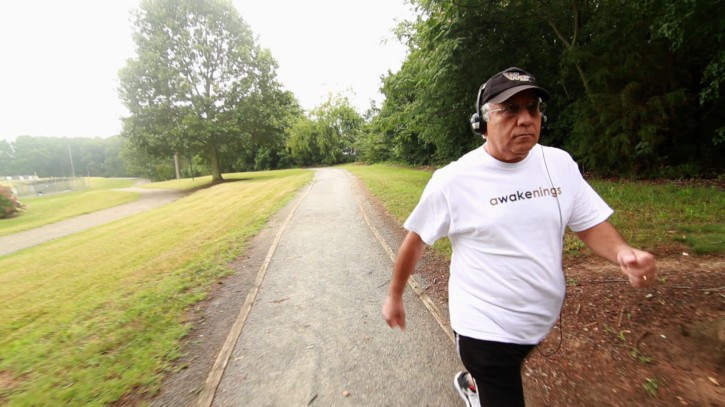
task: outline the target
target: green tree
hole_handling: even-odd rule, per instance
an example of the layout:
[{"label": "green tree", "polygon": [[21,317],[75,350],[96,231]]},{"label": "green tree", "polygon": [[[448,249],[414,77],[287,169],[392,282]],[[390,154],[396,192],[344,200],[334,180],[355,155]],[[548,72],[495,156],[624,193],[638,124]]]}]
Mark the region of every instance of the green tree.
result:
[{"label": "green tree", "polygon": [[13,147],[8,141],[4,140],[0,140],[0,176],[5,175],[14,175],[14,169],[12,164],[14,160],[14,155],[15,155]]},{"label": "green tree", "polygon": [[134,176],[148,179],[154,181],[161,181],[175,178],[175,171],[173,158],[164,158],[150,157],[147,153],[131,143],[124,143],[121,147],[120,152],[120,156],[125,171]]},{"label": "green tree", "polygon": [[509,66],[517,66],[531,71],[552,94],[547,113],[549,120],[541,143],[566,147],[587,171],[642,176],[659,174],[674,176],[696,176],[723,169],[722,156],[725,152],[725,126],[719,110],[724,98],[721,88],[725,77],[725,52],[721,45],[725,32],[721,23],[725,10],[716,0],[701,0],[632,2],[623,0],[513,1],[468,0],[453,2],[441,0],[413,0],[420,15],[416,21],[402,23],[397,33],[409,46],[409,55],[399,71],[384,78],[383,92],[386,98],[378,116],[374,118],[365,135],[364,156],[388,159],[381,149],[388,145],[394,159],[416,164],[444,163],[479,144],[481,139],[472,136],[468,122],[478,87],[491,75]]},{"label": "green tree", "polygon": [[103,145],[104,152],[102,161],[98,165],[99,169],[99,173],[94,175],[105,177],[126,177],[131,175],[126,171],[121,158],[121,151],[124,145],[127,141],[123,138],[119,136],[114,136],[104,140]]},{"label": "green tree", "polygon": [[[124,139],[118,136],[107,138],[66,138],[19,136],[14,143],[0,142],[0,175],[32,175],[36,174],[41,177],[64,177],[73,175],[80,176],[122,177],[130,175],[123,166],[120,152]],[[71,168],[71,157],[73,164]]]},{"label": "green tree", "polygon": [[131,115],[124,119],[123,133],[134,145],[155,157],[171,157],[174,153],[187,151],[203,154],[207,159],[214,181],[222,181],[220,157],[237,149],[249,148],[252,141],[273,137],[282,127],[274,116],[284,109],[280,101],[289,103],[290,98],[284,94],[276,80],[276,63],[267,49],[260,48],[256,43],[251,30],[228,1],[218,0],[143,0],[136,15],[134,40],[137,48],[137,57],[128,61],[120,73],[121,85],[120,94]]},{"label": "green tree", "polygon": [[18,136],[13,144],[13,148],[15,152],[13,165],[16,175],[32,175],[36,174],[41,177],[67,177],[72,175],[70,160],[70,155],[73,149],[71,145],[71,139],[65,138]]},{"label": "green tree", "polygon": [[318,164],[331,165],[355,160],[357,155],[356,144],[364,124],[364,120],[351,105],[347,97],[337,95],[330,98],[310,112],[310,117],[300,117],[290,130],[287,144],[291,157],[301,165],[307,165]]},{"label": "green tree", "polygon": [[316,141],[318,137],[318,129],[315,122],[306,116],[301,116],[292,126],[289,131],[290,135],[287,141],[287,145],[290,155],[297,165],[302,166],[307,166],[321,162],[321,156]]}]

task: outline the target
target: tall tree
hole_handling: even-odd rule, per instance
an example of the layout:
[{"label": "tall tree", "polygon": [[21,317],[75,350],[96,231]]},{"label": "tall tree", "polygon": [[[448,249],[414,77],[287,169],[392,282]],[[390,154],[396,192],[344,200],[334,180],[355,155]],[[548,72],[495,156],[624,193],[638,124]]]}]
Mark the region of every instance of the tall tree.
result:
[{"label": "tall tree", "polygon": [[280,129],[274,116],[283,110],[279,100],[290,101],[279,95],[284,93],[276,80],[276,63],[267,49],[260,48],[256,43],[251,30],[228,0],[143,0],[136,14],[134,38],[137,50],[137,57],[128,61],[120,73],[121,85],[120,94],[131,115],[124,119],[123,134],[136,146],[156,157],[170,157],[176,152],[203,152],[209,163],[214,181],[222,181],[220,157],[221,151],[248,146],[250,141],[273,137]]},{"label": "tall tree", "polygon": [[0,140],[0,176],[6,176],[13,175],[14,169],[12,164],[14,157],[14,150],[12,146],[8,141],[4,140]]},{"label": "tall tree", "polygon": [[354,160],[357,154],[356,147],[358,137],[364,124],[364,120],[351,105],[348,98],[336,94],[310,112],[310,117],[301,117],[290,130],[287,145],[291,156],[301,165],[321,164],[330,165]]},{"label": "tall tree", "polygon": [[474,0],[412,0],[420,14],[416,21],[403,23],[399,31],[409,46],[409,53],[399,72],[386,76],[382,90],[386,98],[366,137],[366,157],[385,157],[384,147],[389,146],[394,158],[411,163],[444,163],[481,141],[472,137],[468,123],[478,86],[491,75],[509,66],[517,66],[531,71],[552,94],[548,109],[549,120],[542,143],[566,147],[588,171],[626,175],[649,176],[659,174],[671,176],[697,176],[722,170],[725,151],[725,126],[719,110],[725,96],[720,90],[725,82],[725,51],[719,45],[725,36],[723,21],[725,10],[717,0],[699,0],[634,2],[622,0],[528,0],[506,1]]}]

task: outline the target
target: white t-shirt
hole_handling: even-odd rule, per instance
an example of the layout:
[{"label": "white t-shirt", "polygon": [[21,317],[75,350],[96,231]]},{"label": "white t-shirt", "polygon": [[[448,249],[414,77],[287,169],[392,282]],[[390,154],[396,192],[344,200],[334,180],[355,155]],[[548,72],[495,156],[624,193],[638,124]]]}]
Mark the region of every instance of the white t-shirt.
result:
[{"label": "white t-shirt", "polygon": [[449,291],[449,309],[452,328],[459,334],[478,339],[521,344],[536,344],[548,333],[558,317],[565,293],[566,285],[562,269],[562,245],[566,225],[575,232],[588,229],[606,220],[613,212],[582,177],[576,164],[568,153],[558,149],[536,145],[522,161],[515,163],[501,162],[491,156],[481,147],[466,154],[458,160],[435,172],[426,187],[418,204],[404,224],[405,229],[418,233],[428,246],[446,235],[451,240],[453,252],[450,268]]}]

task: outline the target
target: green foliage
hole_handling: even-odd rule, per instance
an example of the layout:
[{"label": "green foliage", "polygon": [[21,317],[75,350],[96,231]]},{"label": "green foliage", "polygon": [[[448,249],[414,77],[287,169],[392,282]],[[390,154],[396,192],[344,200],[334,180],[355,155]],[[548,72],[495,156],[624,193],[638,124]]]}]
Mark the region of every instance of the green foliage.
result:
[{"label": "green foliage", "polygon": [[364,120],[350,104],[348,98],[337,95],[329,97],[327,101],[311,111],[309,117],[301,116],[289,131],[287,146],[290,158],[298,165],[305,166],[318,164],[329,165],[354,161],[357,155],[358,138],[363,128]]},{"label": "green foliage", "polygon": [[1,219],[13,216],[21,212],[24,207],[18,200],[17,196],[15,195],[10,187],[0,185],[0,219]]},{"label": "green foliage", "polygon": [[631,352],[630,353],[631,356],[636,359],[641,363],[644,364],[648,364],[652,362],[653,361],[653,357],[644,354],[639,348],[635,347],[633,347]]},{"label": "green foliage", "polygon": [[651,396],[656,396],[660,386],[659,381],[655,378],[646,378],[646,380],[643,386],[646,392]]},{"label": "green foliage", "polygon": [[137,57],[130,60],[120,73],[122,99],[131,114],[124,122],[123,134],[136,148],[153,157],[168,158],[176,154],[198,155],[204,157],[215,181],[219,181],[226,162],[232,162],[238,153],[278,137],[283,131],[296,102],[289,92],[283,91],[276,78],[276,63],[269,51],[258,46],[250,29],[229,2],[221,0],[145,0],[136,15],[134,40],[137,47]]},{"label": "green foliage", "polygon": [[[175,171],[173,158],[163,158],[151,156],[130,142],[126,142],[119,154],[127,171],[133,175],[155,181],[160,181],[175,178]],[[180,163],[182,165],[187,164],[182,156]],[[190,168],[190,165],[185,166]]]},{"label": "green foliage", "polygon": [[12,144],[5,140],[0,140],[0,175],[10,175],[15,173],[12,163],[13,158],[14,160],[14,150]]},{"label": "green foliage", "polygon": [[0,141],[0,175],[36,175],[40,177],[67,177],[72,175],[81,176],[122,177],[129,176],[120,158],[120,151],[125,140],[119,137],[99,138],[67,138],[20,136],[13,142]]},{"label": "green foliage", "polygon": [[721,90],[725,75],[725,53],[723,49],[725,8],[713,0],[627,2],[622,0],[518,1],[514,2],[415,0],[419,16],[416,21],[402,23],[397,33],[409,47],[409,55],[400,70],[384,77],[382,90],[387,98],[369,127],[362,145],[366,162],[393,160],[414,164],[446,163],[481,143],[471,134],[468,122],[478,87],[491,75],[509,66],[517,66],[529,70],[552,95],[548,111],[549,120],[541,143],[567,148],[588,172],[644,177],[677,175],[678,169],[686,176],[714,176],[725,169],[722,157],[725,153],[725,126],[720,109],[724,102]]}]

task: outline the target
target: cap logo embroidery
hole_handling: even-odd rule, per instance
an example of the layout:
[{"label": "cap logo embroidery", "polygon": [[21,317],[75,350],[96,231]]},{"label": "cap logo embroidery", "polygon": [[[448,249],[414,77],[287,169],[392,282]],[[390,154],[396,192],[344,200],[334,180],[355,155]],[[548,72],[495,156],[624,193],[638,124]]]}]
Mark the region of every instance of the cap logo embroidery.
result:
[{"label": "cap logo embroidery", "polygon": [[506,72],[508,73],[503,73],[503,76],[510,80],[522,81],[531,82],[531,76],[527,75],[523,75],[519,73],[513,72]]}]

